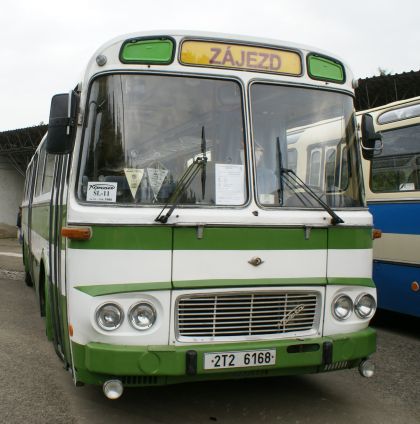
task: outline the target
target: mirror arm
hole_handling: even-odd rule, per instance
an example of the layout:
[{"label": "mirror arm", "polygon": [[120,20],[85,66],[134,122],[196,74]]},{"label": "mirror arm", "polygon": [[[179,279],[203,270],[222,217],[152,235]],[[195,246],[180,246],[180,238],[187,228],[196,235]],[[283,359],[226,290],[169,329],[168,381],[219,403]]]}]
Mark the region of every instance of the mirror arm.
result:
[{"label": "mirror arm", "polygon": [[384,146],[382,138],[375,139],[380,142],[380,145],[377,147],[369,148],[371,147],[365,147],[362,141],[361,145],[362,149],[366,151],[382,151]]}]

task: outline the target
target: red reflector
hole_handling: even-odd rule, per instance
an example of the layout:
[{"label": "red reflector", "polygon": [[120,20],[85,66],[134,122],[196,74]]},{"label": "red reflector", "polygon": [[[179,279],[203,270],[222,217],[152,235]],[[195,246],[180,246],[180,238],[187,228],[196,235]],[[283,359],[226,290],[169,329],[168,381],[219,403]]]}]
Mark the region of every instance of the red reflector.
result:
[{"label": "red reflector", "polygon": [[62,227],[61,231],[61,235],[64,237],[74,240],[87,240],[91,239],[92,231],[90,227]]}]

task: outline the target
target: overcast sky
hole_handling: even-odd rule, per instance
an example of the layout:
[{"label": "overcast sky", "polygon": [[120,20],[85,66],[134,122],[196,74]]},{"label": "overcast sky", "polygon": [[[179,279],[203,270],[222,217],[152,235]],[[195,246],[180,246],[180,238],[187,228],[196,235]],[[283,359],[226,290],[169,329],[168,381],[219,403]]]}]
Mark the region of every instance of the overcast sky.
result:
[{"label": "overcast sky", "polygon": [[100,45],[117,35],[146,30],[184,29],[241,34],[296,42],[317,47],[339,56],[351,67],[357,79],[378,75],[378,67],[393,73],[420,70],[420,2],[416,0],[387,1],[383,0],[204,0],[74,0],[70,1],[54,0],[2,0],[0,12],[0,88],[1,92],[0,113],[0,131],[26,127],[48,121],[50,99],[55,93],[66,92],[76,85],[90,57]]}]

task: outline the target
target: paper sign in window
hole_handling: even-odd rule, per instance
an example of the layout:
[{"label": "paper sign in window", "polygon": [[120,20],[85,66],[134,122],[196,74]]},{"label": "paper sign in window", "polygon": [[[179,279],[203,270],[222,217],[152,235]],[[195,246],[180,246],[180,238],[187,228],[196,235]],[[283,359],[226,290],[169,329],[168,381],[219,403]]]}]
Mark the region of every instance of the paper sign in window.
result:
[{"label": "paper sign in window", "polygon": [[168,169],[152,168],[147,168],[147,174],[150,186],[153,192],[155,198],[157,198],[157,196],[168,173]]},{"label": "paper sign in window", "polygon": [[220,164],[216,164],[215,167],[216,191],[216,205],[241,205],[245,202],[244,183],[244,165]]},{"label": "paper sign in window", "polygon": [[116,203],[117,186],[117,182],[88,182],[88,184],[86,200],[92,202],[109,202]]},{"label": "paper sign in window", "polygon": [[144,169],[130,168],[124,168],[125,175],[132,195],[134,200],[139,186],[142,180],[144,173]]}]

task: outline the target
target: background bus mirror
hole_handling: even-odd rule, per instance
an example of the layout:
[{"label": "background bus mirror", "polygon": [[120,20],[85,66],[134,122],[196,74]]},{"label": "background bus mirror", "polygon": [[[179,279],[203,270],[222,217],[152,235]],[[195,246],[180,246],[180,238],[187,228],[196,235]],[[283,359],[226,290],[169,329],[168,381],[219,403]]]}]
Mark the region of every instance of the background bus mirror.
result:
[{"label": "background bus mirror", "polygon": [[76,93],[73,92],[69,94],[59,94],[52,97],[51,104],[46,149],[47,153],[54,154],[66,154],[71,152],[72,148],[72,129],[74,125],[77,100]]},{"label": "background bus mirror", "polygon": [[[362,116],[361,127],[362,138],[361,142],[363,159],[370,160],[373,158],[375,151],[382,150],[383,147],[381,134],[375,131],[372,114],[365,114]],[[376,148],[376,142],[379,141],[380,145]]]}]

